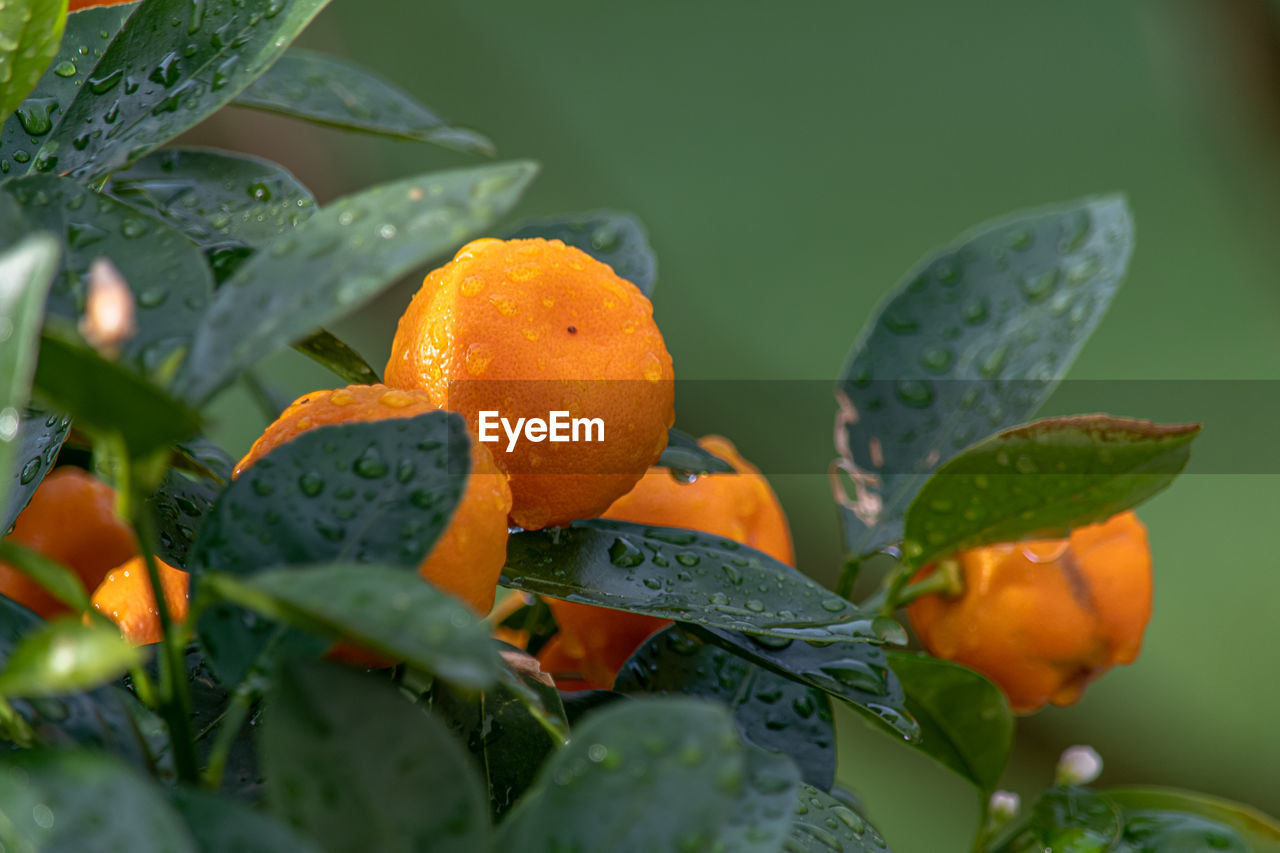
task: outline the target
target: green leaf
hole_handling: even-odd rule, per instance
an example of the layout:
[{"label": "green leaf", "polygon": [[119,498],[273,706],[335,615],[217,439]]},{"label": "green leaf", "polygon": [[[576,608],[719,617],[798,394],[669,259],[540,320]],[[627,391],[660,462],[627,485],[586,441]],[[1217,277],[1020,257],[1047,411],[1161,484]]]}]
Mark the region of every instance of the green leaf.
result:
[{"label": "green leaf", "polygon": [[[205,400],[239,373],[276,349],[294,342],[359,305],[419,265],[489,227],[513,205],[537,170],[532,163],[516,162],[453,171],[432,173],[372,188],[324,207],[290,234],[282,235],[245,263],[217,292],[183,372],[191,399]],[[280,281],[306,281],[307,287],[280,287]]]},{"label": "green leaf", "polygon": [[1188,462],[1191,442],[1200,431],[1199,424],[1159,425],[1146,421],[1098,415],[1045,419],[1004,431],[969,448],[943,465],[922,488],[906,515],[904,555],[916,567],[954,552],[992,543],[1065,536],[1072,527],[1097,522],[1140,503],[1167,487]]},{"label": "green leaf", "polygon": [[85,612],[90,607],[90,600],[79,575],[74,571],[34,550],[29,549],[12,540],[0,540],[0,559],[27,575],[55,598],[79,613]]},{"label": "green leaf", "polygon": [[788,755],[797,765],[805,781],[827,791],[834,783],[836,758],[831,706],[826,693],[778,675],[715,646],[705,644],[678,626],[672,626],[647,639],[620,670],[614,684],[615,692],[687,695],[719,702],[729,707],[743,739],[767,750]]},{"label": "green leaf", "polygon": [[668,442],[656,465],[687,474],[735,473],[733,466],[702,448],[694,437],[675,429],[669,429]]},{"label": "green leaf", "polygon": [[503,669],[500,659],[490,644],[487,626],[476,619],[460,601],[437,589],[414,573],[399,568],[367,564],[335,564],[296,569],[276,569],[240,581],[229,575],[206,575],[202,587],[223,598],[273,619],[294,624],[334,638],[345,639],[465,687],[478,688],[494,684]]},{"label": "green leaf", "polygon": [[890,849],[875,827],[853,809],[828,794],[808,784],[801,784],[793,821],[785,849],[790,853],[886,853]]},{"label": "green leaf", "polygon": [[[57,267],[60,247],[49,235],[35,235],[6,251],[0,252],[0,401],[0,481],[7,484],[16,467],[20,479],[28,460],[20,455],[25,449],[19,435],[23,431],[21,415],[30,397],[32,379],[37,359],[37,344],[43,320],[45,301]],[[11,504],[25,503],[17,494],[12,500],[7,489],[0,493],[0,511],[9,516]]]},{"label": "green leaf", "polygon": [[295,349],[314,360],[350,384],[375,384],[381,381],[379,375],[364,359],[360,354],[332,333],[322,329],[309,335],[294,345]]},{"label": "green leaf", "polygon": [[326,4],[328,0],[245,0],[239,3],[176,3],[165,0],[146,0],[134,11],[65,110],[63,119],[45,141],[32,164],[35,169],[66,174],[85,182],[117,170],[192,127],[230,101],[284,52],[285,48]]},{"label": "green leaf", "polygon": [[902,685],[889,667],[884,649],[871,643],[811,643],[766,636],[753,637],[742,633],[687,624],[686,629],[699,636],[784,677],[816,688],[886,725],[910,742],[920,738],[920,726],[907,710]]},{"label": "green leaf", "polygon": [[57,53],[65,22],[67,4],[66,0],[9,0],[0,9],[0,120],[7,119],[34,88],[51,61]]},{"label": "green leaf", "polygon": [[224,487],[209,479],[170,469],[166,473],[158,489],[146,501],[156,519],[159,556],[166,562],[178,568],[186,568],[190,549],[199,529]]},{"label": "green leaf", "polygon": [[312,194],[282,166],[260,158],[211,150],[168,148],[144,156],[125,170],[115,173],[105,187],[105,193],[164,220],[212,255],[234,247],[259,247],[292,230],[316,210]]},{"label": "green leaf", "polygon": [[297,566],[338,561],[377,562],[417,569],[449,521],[465,488],[469,467],[469,441],[460,415],[437,410],[420,416],[322,427],[307,431],[258,460],[222,493],[200,531],[189,561],[196,572],[217,571],[246,576],[275,566]]},{"label": "green leaf", "polygon": [[7,488],[0,487],[0,494],[7,494],[7,500],[0,507],[0,530],[7,530],[27,504],[47,473],[52,469],[70,429],[70,417],[29,410],[20,420],[17,437],[10,445],[12,456],[16,461],[11,467]]},{"label": "green leaf", "polygon": [[131,453],[136,459],[199,431],[200,419],[195,413],[137,374],[117,362],[109,361],[63,332],[48,328],[42,337],[35,381],[38,395],[71,416],[78,428],[100,436],[120,432]]},{"label": "green leaf", "polygon": [[144,656],[142,650],[131,645],[114,626],[97,623],[86,625],[78,616],[61,618],[47,623],[26,635],[12,651],[0,676],[0,696],[38,697],[74,693],[112,681],[140,664]]},{"label": "green leaf", "polygon": [[153,853],[196,853],[198,849],[182,821],[172,809],[155,783],[112,757],[97,752],[41,749],[14,753],[0,763],[0,842],[9,850],[35,850],[59,853],[88,850],[126,850]]},{"label": "green leaf", "polygon": [[[187,560],[198,588],[202,572],[217,571],[243,576],[277,566],[299,566],[346,561],[383,563],[415,571],[447,524],[465,488],[469,462],[469,444],[461,417],[441,411],[415,417],[322,427],[303,434],[267,455],[224,490],[203,522]],[[230,683],[242,676],[261,654],[275,626],[225,607],[212,609],[197,621],[200,638],[219,677]]]},{"label": "green leaf", "polygon": [[463,748],[455,742],[443,724],[405,698],[392,683],[331,665],[296,663],[278,669],[267,702],[262,729],[262,753],[271,809],[321,843],[326,851],[419,851],[470,853],[488,849],[490,833],[487,798]]},{"label": "green leaf", "polygon": [[141,372],[154,373],[179,351],[188,349],[211,296],[214,283],[200,251],[178,231],[126,205],[96,193],[68,179],[52,176],[35,175],[12,181],[3,187],[23,208],[29,227],[43,228],[59,236],[65,248],[62,266],[49,296],[48,314],[77,321],[85,310],[91,266],[98,258],[107,258],[114,264],[134,295],[137,333],[123,343],[122,362]]},{"label": "green leaf", "polygon": [[188,828],[203,853],[295,853],[320,853],[321,846],[278,820],[244,805],[238,799],[201,790],[179,787],[170,792],[170,800],[186,822]]},{"label": "green leaf", "polygon": [[[1199,825],[1199,847],[1175,848],[1180,849],[1249,850],[1255,853],[1277,853],[1280,849],[1280,822],[1248,806],[1204,794],[1165,788],[1122,788],[1103,792],[1108,799],[1119,807],[1126,821],[1125,842],[1138,845],[1135,850],[1164,850],[1169,848],[1152,844],[1148,833],[1155,824],[1162,823],[1172,831],[1171,821],[1157,819],[1158,814],[1200,817],[1219,826]],[[1221,843],[1212,843],[1209,833],[1217,835]],[[1234,848],[1228,845],[1236,842],[1235,833],[1242,842]],[[1195,824],[1187,822],[1180,827],[1188,829]],[[1223,826],[1235,832],[1222,832]],[[1166,835],[1165,840],[1173,840]]]},{"label": "green leaf", "polygon": [[126,18],[139,4],[131,3],[90,8],[68,15],[58,52],[33,90],[0,127],[0,175],[23,174],[29,169],[33,153],[39,149],[41,139],[49,133],[65,113],[67,107],[88,78],[93,68]]},{"label": "green leaf", "polygon": [[497,848],[518,853],[556,849],[603,850],[707,850],[723,844],[726,849],[749,851],[778,850],[788,826],[797,786],[796,770],[785,759],[742,744],[725,708],[696,700],[639,698],[631,702],[616,702],[592,714],[576,729],[574,739],[545,764],[532,789],[501,825]]},{"label": "green leaf", "polygon": [[[444,720],[458,740],[465,743],[477,770],[485,781],[493,815],[498,816],[510,809],[530,785],[543,762],[560,743],[528,712],[523,698],[505,684],[481,691],[461,688],[437,681],[431,691],[431,710]],[[564,720],[565,712],[557,696],[550,710]]]},{"label": "green leaf", "polygon": [[1026,817],[1006,832],[1011,835],[995,849],[996,853],[1038,853],[1045,850],[1062,850],[1074,853],[1103,853],[1114,849],[1112,845],[1120,840],[1123,827],[1121,815],[1113,803],[1106,797],[1083,788],[1055,786],[1045,791],[1036,801]]},{"label": "green leaf", "polygon": [[903,515],[927,473],[984,434],[1029,420],[1053,390],[1105,312],[1124,275],[1132,248],[1132,222],[1122,197],[1109,196],[1016,215],[980,229],[926,258],[907,275],[867,324],[854,347],[836,392],[842,406],[836,422],[838,465],[853,481],[838,490],[847,548],[854,557],[869,554],[901,540]]},{"label": "green leaf", "polygon": [[576,247],[611,267],[621,277],[635,284],[647,297],[651,297],[656,282],[657,268],[656,256],[648,242],[647,234],[639,219],[632,214],[618,211],[601,210],[527,222],[511,232],[508,238],[521,239],[540,237],[546,239],[559,239],[567,245]]},{"label": "green leaf", "polygon": [[920,724],[922,736],[916,746],[929,757],[970,781],[986,795],[998,786],[1012,747],[1014,720],[1004,696],[996,686],[979,674],[963,666],[929,656],[902,652],[890,652],[887,659],[905,691],[907,709]]},{"label": "green leaf", "polygon": [[521,532],[510,537],[502,584],[537,594],[690,623],[768,636],[826,641],[843,640],[884,641],[884,630],[902,630],[888,619],[878,622],[794,569],[761,552],[720,537],[692,530],[654,527],[604,519],[577,523],[570,528],[551,531]]},{"label": "green leaf", "polygon": [[491,142],[481,134],[450,124],[397,86],[366,68],[344,59],[294,47],[287,52],[264,74],[252,83],[235,101],[236,105],[299,118],[325,125],[384,136],[432,143],[460,151],[490,155],[496,153]]}]

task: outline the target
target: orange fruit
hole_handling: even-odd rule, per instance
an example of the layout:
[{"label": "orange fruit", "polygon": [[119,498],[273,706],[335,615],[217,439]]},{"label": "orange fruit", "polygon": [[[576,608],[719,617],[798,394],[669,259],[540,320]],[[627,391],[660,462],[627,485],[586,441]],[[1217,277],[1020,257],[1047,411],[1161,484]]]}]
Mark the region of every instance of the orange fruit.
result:
[{"label": "orange fruit", "polygon": [[[652,468],[631,492],[619,499],[604,514],[605,518],[655,525],[689,528],[721,536],[760,550],[789,565],[795,562],[789,526],[776,495],[758,469],[740,455],[730,440],[717,436],[700,438],[699,445],[731,464],[738,473],[701,475],[690,484],[676,480],[667,468]],[[650,635],[672,623],[653,617],[551,598],[546,599],[560,629],[555,647],[549,643],[538,656],[545,672],[572,674],[572,678],[591,687],[610,688],[619,668]]]},{"label": "orange fruit", "polygon": [[[471,471],[465,491],[451,520],[418,570],[422,577],[468,604],[477,614],[485,614],[493,604],[498,578],[505,561],[511,495],[504,475],[498,470],[487,447],[471,438]],[[256,440],[244,458],[237,464],[234,475],[239,475],[272,450],[311,429],[322,426],[420,415],[438,409],[424,392],[390,388],[384,385],[354,385],[339,389],[316,391],[299,398]]]},{"label": "orange fruit", "polygon": [[[108,573],[91,596],[92,606],[103,613],[119,627],[125,639],[135,646],[161,642],[163,638],[160,620],[144,559],[136,556]],[[157,567],[167,608],[172,620],[178,622],[185,620],[188,612],[189,574],[158,560]]]},{"label": "orange fruit", "polygon": [[[12,532],[7,538],[69,568],[79,576],[86,589],[94,590],[110,570],[137,554],[136,540],[130,526],[115,513],[115,490],[81,468],[67,466],[54,469],[37,488],[28,505],[17,518]],[[14,567],[0,561],[0,593],[24,605],[45,618],[71,610],[47,593],[41,586]]]},{"label": "orange fruit", "polygon": [[[513,522],[531,530],[596,516],[633,487],[666,446],[667,432],[674,419],[672,361],[653,318],[650,300],[607,265],[559,241],[481,239],[464,246],[450,263],[430,273],[399,322],[385,376],[389,386],[424,389],[436,404],[464,414],[473,432],[484,438],[480,412],[492,412],[494,461],[510,476]],[[509,449],[509,439],[496,419],[505,418],[514,430],[519,418],[549,420],[553,411],[572,419],[600,419],[604,428],[586,427],[575,441],[535,440],[526,434]]]},{"label": "orange fruit", "polygon": [[[1031,713],[1049,703],[1068,706],[1079,699],[1087,685],[1112,666],[1135,661],[1151,611],[1152,593],[1151,561],[1145,528],[1133,512],[1123,512],[1102,523],[1078,528],[1066,539],[1031,541],[978,548],[959,554],[965,590],[957,596],[927,595],[907,605],[908,616],[924,647],[933,655],[966,665],[987,676],[1002,689],[1016,713]],[[929,574],[933,567],[924,567],[916,578]]]}]

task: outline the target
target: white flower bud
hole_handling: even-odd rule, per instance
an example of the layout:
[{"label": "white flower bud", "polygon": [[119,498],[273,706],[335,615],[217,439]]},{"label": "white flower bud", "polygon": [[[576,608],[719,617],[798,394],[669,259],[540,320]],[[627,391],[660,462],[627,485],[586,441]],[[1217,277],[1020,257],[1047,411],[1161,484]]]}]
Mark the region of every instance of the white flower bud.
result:
[{"label": "white flower bud", "polygon": [[1102,772],[1103,762],[1096,750],[1086,745],[1078,745],[1067,748],[1062,754],[1056,768],[1056,782],[1060,785],[1086,785],[1096,780]]},{"label": "white flower bud", "polygon": [[107,258],[98,258],[92,263],[89,272],[85,310],[79,328],[86,341],[103,355],[111,359],[118,355],[123,344],[136,333],[134,295],[118,270]]},{"label": "white flower bud", "polygon": [[992,820],[1002,823],[1015,817],[1020,809],[1020,798],[1017,793],[1001,790],[997,790],[991,795],[989,803],[989,813]]}]

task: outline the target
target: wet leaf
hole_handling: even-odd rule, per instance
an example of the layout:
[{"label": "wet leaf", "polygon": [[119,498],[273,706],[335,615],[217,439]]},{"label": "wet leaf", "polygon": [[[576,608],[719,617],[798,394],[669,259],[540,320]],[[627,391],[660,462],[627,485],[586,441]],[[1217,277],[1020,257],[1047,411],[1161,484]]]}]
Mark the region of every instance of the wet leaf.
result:
[{"label": "wet leaf", "polygon": [[32,158],[39,148],[41,141],[56,125],[125,20],[139,4],[129,3],[87,9],[67,15],[61,42],[56,54],[34,88],[13,114],[7,117],[0,128],[0,177],[24,174],[31,166]]},{"label": "wet leaf", "polygon": [[[0,254],[0,335],[0,482],[8,486],[16,468],[19,487],[24,476],[29,483],[37,472],[23,473],[29,461],[29,450],[19,435],[23,431],[22,414],[30,398],[32,381],[37,359],[37,348],[47,294],[57,268],[59,248],[55,240],[48,235],[34,235]],[[0,512],[13,518],[25,503],[21,493],[11,496],[7,487],[0,495]],[[39,460],[36,464],[37,471],[44,465]]]},{"label": "wet leaf", "polygon": [[[784,758],[742,743],[725,708],[692,699],[637,698],[630,702],[616,702],[590,715],[577,729],[570,744],[553,755],[539,773],[534,786],[501,825],[497,848],[514,852],[556,849],[609,850],[704,850],[722,848],[743,851],[777,851],[788,828],[798,782],[796,769]],[[641,815],[661,815],[661,820],[636,819]]]},{"label": "wet leaf", "polygon": [[[184,369],[183,380],[192,399],[205,400],[241,371],[278,348],[295,342],[360,305],[412,269],[485,229],[513,205],[537,170],[530,162],[517,162],[424,175],[380,186],[328,204],[291,233],[279,237],[250,259],[218,290]],[[281,280],[306,281],[307,287],[281,288]]]},{"label": "wet leaf", "polygon": [[921,733],[919,725],[907,710],[903,687],[888,664],[884,649],[871,643],[829,642],[813,643],[764,636],[754,637],[738,632],[693,625],[686,625],[692,633],[791,680],[814,687],[884,724],[909,741],[918,740]]},{"label": "wet leaf", "polygon": [[1039,853],[1045,850],[1061,850],[1073,853],[1103,853],[1114,849],[1112,845],[1120,840],[1123,825],[1120,813],[1113,803],[1104,796],[1079,787],[1056,786],[1044,791],[1026,815],[1005,831],[1005,839],[993,848],[993,853]]},{"label": "wet leaf", "polygon": [[902,539],[903,514],[930,471],[984,435],[1029,420],[1053,390],[1105,312],[1125,273],[1133,241],[1133,226],[1123,198],[1110,196],[1019,214],[981,228],[926,258],[907,275],[862,331],[844,370],[836,394],[843,402],[835,424],[841,469],[853,480],[843,484],[839,493],[847,548],[854,557],[870,554]]},{"label": "wet leaf", "polygon": [[384,680],[328,664],[296,663],[278,668],[267,701],[260,741],[271,810],[323,844],[326,851],[430,851],[465,853],[488,849],[490,831],[487,798],[464,749],[453,739],[446,727]]},{"label": "wet leaf", "polygon": [[0,76],[0,120],[8,118],[34,88],[51,61],[57,53],[66,17],[66,0],[8,0],[0,9]]},{"label": "wet leaf", "polygon": [[150,153],[111,177],[105,188],[105,193],[162,219],[188,237],[208,253],[216,269],[219,254],[240,247],[259,247],[292,230],[316,210],[313,196],[291,173],[276,163],[247,155],[199,149],[168,148]]},{"label": "wet leaf", "polygon": [[108,258],[120,273],[134,295],[137,333],[124,342],[121,361],[141,373],[154,373],[179,352],[190,348],[197,327],[211,299],[213,282],[200,251],[178,231],[122,203],[96,193],[68,179],[34,174],[5,184],[3,189],[23,206],[29,227],[49,230],[63,242],[64,253],[59,275],[50,293],[48,313],[76,322],[84,312],[91,265],[99,258]]},{"label": "wet leaf", "polygon": [[908,711],[921,725],[921,738],[915,746],[936,761],[970,781],[984,793],[993,792],[998,785],[1012,748],[1014,720],[1005,698],[997,687],[981,675],[963,666],[921,654],[890,652],[888,662],[902,684]]},{"label": "wet leaf", "polygon": [[186,568],[190,548],[206,516],[224,488],[213,480],[170,469],[166,473],[158,489],[146,500],[156,518],[159,556],[166,562],[178,568]]},{"label": "wet leaf", "polygon": [[[1280,822],[1249,806],[1204,794],[1167,788],[1126,788],[1106,790],[1103,794],[1121,810],[1126,823],[1124,841],[1132,846],[1132,851],[1195,850],[1249,850],[1255,853],[1277,853],[1280,849]],[[1174,845],[1175,839],[1189,845],[1181,848]]]},{"label": "wet leaf", "polygon": [[14,460],[8,480],[8,487],[0,492],[7,494],[7,499],[0,508],[0,530],[7,530],[27,504],[47,473],[53,468],[70,428],[70,417],[33,410],[28,410],[20,420],[17,437],[10,445]]},{"label": "wet leaf", "polygon": [[288,568],[264,572],[241,581],[229,575],[206,575],[204,585],[213,594],[276,620],[296,625],[329,637],[346,640],[465,687],[476,688],[493,685],[502,671],[501,660],[489,642],[488,630],[461,602],[402,568],[365,564],[329,564],[302,569]]},{"label": "wet leaf", "polygon": [[141,663],[144,657],[142,650],[131,645],[114,626],[99,623],[85,624],[78,615],[49,621],[25,635],[9,655],[0,677],[0,696],[37,697],[75,693],[110,682]]},{"label": "wet leaf", "polygon": [[[197,590],[202,572],[217,571],[249,576],[272,567],[295,566],[302,572],[310,565],[343,561],[389,564],[414,572],[448,522],[464,490],[469,464],[468,440],[461,417],[442,411],[416,417],[316,428],[269,453],[223,491],[201,527],[188,559]],[[220,679],[232,683],[250,667],[265,647],[274,625],[233,608],[213,608],[199,619],[199,636]]]},{"label": "wet leaf", "polygon": [[930,478],[906,512],[904,557],[917,566],[954,552],[992,543],[1066,536],[1072,527],[1101,521],[1121,511],[1132,508],[1168,486],[1188,462],[1191,440],[1200,432],[1199,424],[1156,424],[1146,421],[1100,415],[1043,419],[1002,432],[975,445],[948,461]]},{"label": "wet leaf", "polygon": [[345,59],[299,48],[292,48],[238,97],[234,104],[307,120],[344,129],[432,143],[460,151],[493,155],[495,151],[491,142],[479,133],[452,125],[398,87],[370,70]]},{"label": "wet leaf", "polygon": [[733,466],[702,448],[694,437],[675,429],[669,429],[668,442],[656,465],[662,467],[666,467],[674,471],[698,475],[712,473],[735,473]]},{"label": "wet leaf", "polygon": [[526,223],[511,232],[508,237],[514,239],[540,237],[546,239],[559,239],[567,245],[574,246],[612,267],[619,276],[633,283],[648,297],[652,297],[657,275],[657,261],[643,225],[633,214],[617,211],[602,210],[543,219]]},{"label": "wet leaf", "polygon": [[379,375],[364,359],[360,354],[332,333],[325,330],[321,330],[311,334],[296,344],[294,348],[316,361],[350,384],[375,384],[381,381]]},{"label": "wet leaf", "polygon": [[172,790],[169,798],[186,823],[189,830],[203,853],[295,853],[320,853],[322,847],[282,822],[245,805],[238,799],[201,790],[181,787]]},{"label": "wet leaf", "polygon": [[121,432],[130,452],[136,459],[199,431],[200,418],[181,403],[169,397],[159,388],[117,362],[109,361],[60,330],[47,328],[42,338],[35,382],[37,393],[55,408],[69,413],[79,429],[102,435]]},{"label": "wet leaf", "polygon": [[238,3],[180,3],[146,0],[132,13],[65,110],[63,118],[46,139],[32,162],[37,170],[56,171],[86,182],[119,169],[195,125],[231,100],[282,54],[299,32],[327,4],[327,0],[244,0]]},{"label": "wet leaf", "polygon": [[801,784],[795,806],[795,814],[785,848],[789,853],[887,853],[889,848],[877,829],[854,809],[811,785]]},{"label": "wet leaf", "polygon": [[147,851],[151,853],[197,853],[197,848],[182,820],[167,803],[158,785],[132,768],[103,753],[77,750],[37,749],[8,755],[0,766],[0,842],[9,850],[37,850],[59,853],[89,849]]},{"label": "wet leaf", "polygon": [[798,571],[761,552],[714,535],[685,529],[655,527],[602,519],[576,523],[569,529],[517,533],[510,538],[502,583],[506,586],[542,595],[751,634],[798,639],[884,641],[880,628],[892,628],[895,635],[902,631],[896,624],[886,620],[873,625],[873,617],[823,588]]},{"label": "wet leaf", "polygon": [[707,645],[679,626],[672,626],[652,636],[641,645],[618,673],[613,689],[619,692],[693,696],[719,702],[729,707],[743,739],[767,750],[784,754],[797,764],[803,780],[827,791],[834,783],[836,758],[831,706],[827,694],[763,668],[714,645]]}]

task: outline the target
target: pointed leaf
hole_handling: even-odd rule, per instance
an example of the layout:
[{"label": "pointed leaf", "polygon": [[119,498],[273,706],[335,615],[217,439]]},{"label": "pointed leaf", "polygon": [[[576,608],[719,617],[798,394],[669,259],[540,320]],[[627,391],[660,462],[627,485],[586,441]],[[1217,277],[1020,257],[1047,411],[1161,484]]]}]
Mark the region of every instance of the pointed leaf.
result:
[{"label": "pointed leaf", "polygon": [[675,429],[669,429],[668,442],[656,465],[677,471],[698,475],[712,473],[735,473],[733,466],[702,448],[694,437]]},{"label": "pointed leaf", "polygon": [[244,606],[270,618],[308,628],[334,638],[347,640],[465,687],[478,688],[495,684],[503,669],[500,659],[489,642],[488,630],[461,602],[402,568],[365,564],[332,564],[302,569],[279,569],[258,574],[241,581],[229,575],[207,575],[204,581],[205,587],[223,599]]},{"label": "pointed leaf", "polygon": [[293,47],[238,97],[234,104],[307,120],[344,129],[432,143],[460,151],[491,155],[495,153],[492,143],[481,134],[448,123],[397,86],[368,69],[341,58]]},{"label": "pointed leaf", "polygon": [[27,505],[46,474],[52,469],[70,429],[70,417],[28,409],[20,420],[17,437],[11,444],[12,462],[7,487],[0,486],[0,494],[7,494],[7,499],[0,507],[0,530],[8,530],[19,514]]},{"label": "pointed leaf", "polygon": [[[23,478],[28,461],[20,434],[24,431],[21,416],[30,397],[32,379],[37,359],[37,346],[44,315],[45,299],[57,268],[59,249],[55,240],[48,235],[35,235],[0,254],[0,402],[0,482],[8,486],[12,472],[17,471],[19,479]],[[17,517],[10,509],[25,502],[19,494],[11,497],[7,488],[0,495],[0,512]]]},{"label": "pointed leaf", "polygon": [[2,188],[22,205],[30,227],[46,229],[59,237],[65,247],[60,273],[49,296],[49,314],[75,321],[84,312],[91,265],[99,258],[108,258],[117,269],[134,296],[137,333],[123,343],[122,362],[141,372],[153,373],[175,354],[191,347],[195,331],[211,297],[214,282],[199,250],[177,230],[122,203],[95,193],[69,179],[37,174],[10,182]]},{"label": "pointed leaf", "polygon": [[842,405],[835,424],[839,468],[853,480],[837,489],[849,553],[858,557],[901,540],[903,515],[927,473],[984,434],[1028,420],[1050,394],[1104,314],[1125,273],[1133,241],[1133,226],[1123,198],[1110,196],[1019,214],[983,227],[930,256],[912,270],[870,320],[853,349],[836,393]]},{"label": "pointed leaf", "polygon": [[45,556],[38,551],[27,548],[10,539],[0,540],[0,560],[17,569],[36,582],[53,597],[80,614],[90,607],[90,598],[79,575],[67,567]]},{"label": "pointed leaf", "polygon": [[0,696],[40,697],[74,693],[112,681],[143,661],[143,652],[129,643],[115,627],[96,622],[88,625],[75,615],[46,623],[25,636],[13,650],[0,674]]},{"label": "pointed leaf", "polygon": [[979,674],[963,666],[928,656],[892,651],[887,657],[905,692],[907,709],[920,724],[923,733],[916,747],[938,762],[970,781],[986,794],[996,790],[1012,748],[1014,720],[1004,696],[996,686]]},{"label": "pointed leaf", "polygon": [[154,782],[114,758],[98,752],[42,749],[12,753],[0,766],[0,842],[9,850],[35,850],[59,853],[89,849],[144,851],[151,853],[197,853],[197,848],[186,828]]},{"label": "pointed leaf", "polygon": [[1156,424],[1146,421],[1100,415],[1043,419],[1005,431],[976,444],[943,465],[923,487],[906,514],[904,556],[917,566],[954,552],[992,543],[1065,536],[1072,527],[1098,522],[1142,502],[1169,485],[1187,463],[1192,439],[1200,432],[1199,424]]},{"label": "pointed leaf", "polygon": [[885,630],[902,631],[891,619],[873,624],[874,619],[790,567],[763,553],[718,536],[691,530],[655,527],[602,519],[576,523],[569,529],[518,533],[510,537],[502,584],[528,592],[684,622],[783,638],[882,641]]},{"label": "pointed leaf", "polygon": [[298,663],[278,669],[268,698],[261,733],[269,802],[274,812],[322,843],[326,851],[432,851],[436,853],[469,853],[488,849],[490,832],[487,799],[465,752],[442,724],[384,680],[331,665]]},{"label": "pointed leaf", "polygon": [[321,846],[280,821],[247,806],[232,797],[189,788],[175,788],[170,794],[170,800],[186,822],[188,828],[203,853],[321,853]]},{"label": "pointed leaf", "polygon": [[332,333],[325,330],[320,330],[311,334],[294,345],[295,349],[317,362],[350,384],[375,384],[381,381],[377,371],[369,365],[359,353]]},{"label": "pointed leaf", "polygon": [[35,86],[57,52],[66,17],[67,0],[8,0],[0,9],[0,120],[8,118]]},{"label": "pointed leaf", "polygon": [[[362,304],[410,270],[485,229],[513,205],[537,170],[528,162],[511,163],[429,174],[377,187],[330,204],[243,264],[217,292],[183,372],[190,397],[204,400],[240,372],[277,348],[290,344]],[[307,282],[307,287],[280,288],[283,280]]]},{"label": "pointed leaf", "polygon": [[[742,743],[725,708],[695,700],[638,698],[630,702],[616,702],[592,714],[576,729],[574,739],[546,763],[531,790],[501,826],[498,848],[516,853],[554,849],[609,850],[705,850],[717,848],[751,851],[778,850],[788,826],[798,782],[796,771],[787,760]],[[660,821],[639,817],[661,815]]]},{"label": "pointed leaf", "polygon": [[45,138],[65,114],[67,107],[90,76],[94,67],[127,17],[138,7],[139,3],[121,3],[114,5],[89,8],[67,15],[61,42],[56,54],[32,91],[0,128],[0,176],[21,175],[30,168],[32,158]]},{"label": "pointed leaf", "polygon": [[[1151,825],[1151,813],[1156,812],[1171,813],[1202,818],[1235,831],[1246,845],[1234,849],[1248,849],[1256,853],[1277,853],[1280,849],[1280,822],[1249,806],[1204,794],[1168,788],[1134,788],[1110,789],[1102,793],[1113,803],[1118,806],[1126,820],[1126,841],[1133,844],[1138,830]],[[1205,848],[1229,850],[1233,848],[1224,843],[1215,844],[1211,838],[1202,837],[1201,844]],[[1232,838],[1230,833],[1222,833],[1219,842]],[[1135,850],[1159,850],[1157,846],[1145,848],[1139,846]],[[1141,820],[1135,820],[1135,816],[1143,816]],[[1212,826],[1201,829],[1212,831]]]},{"label": "pointed leaf", "polygon": [[230,101],[284,52],[285,48],[326,4],[328,0],[246,0],[236,3],[176,3],[165,0],[144,0],[124,25],[66,109],[63,118],[44,143],[32,164],[37,170],[56,171],[85,182],[117,170],[193,126]]},{"label": "pointed leaf", "polygon": [[908,741],[918,741],[921,727],[907,710],[902,685],[888,665],[884,649],[871,643],[811,643],[767,636],[750,636],[739,632],[694,625],[685,625],[692,633],[791,680],[814,687],[884,724]]},{"label": "pointed leaf", "polygon": [[635,284],[646,296],[651,297],[656,282],[657,262],[643,226],[637,217],[627,212],[601,210],[539,220],[523,224],[511,232],[508,238],[523,239],[535,237],[560,240],[566,244],[578,248],[612,267],[619,276]]},{"label": "pointed leaf", "polygon": [[678,626],[672,626],[652,636],[641,645],[618,673],[613,689],[620,692],[692,696],[720,702],[729,707],[743,739],[767,750],[787,755],[796,763],[804,780],[826,791],[835,783],[835,736],[830,701],[824,692],[778,675],[718,647],[705,644]]},{"label": "pointed leaf", "polygon": [[888,853],[889,848],[875,827],[850,807],[824,792],[808,784],[801,784],[795,814],[785,849],[790,853]]}]

